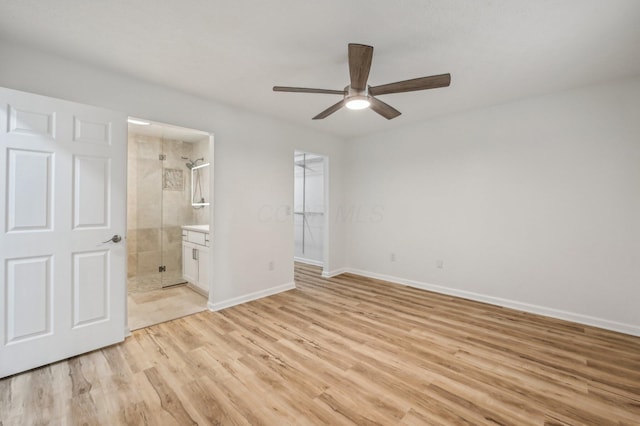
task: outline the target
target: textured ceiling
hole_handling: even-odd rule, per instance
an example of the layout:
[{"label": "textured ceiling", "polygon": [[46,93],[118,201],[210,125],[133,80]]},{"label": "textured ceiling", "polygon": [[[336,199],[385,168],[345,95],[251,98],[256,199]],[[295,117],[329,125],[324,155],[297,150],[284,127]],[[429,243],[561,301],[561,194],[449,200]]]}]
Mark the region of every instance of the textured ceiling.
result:
[{"label": "textured ceiling", "polygon": [[[270,1],[246,0],[0,0],[0,37],[173,88],[346,137],[381,131],[439,115],[640,74],[640,1],[636,0],[395,0],[274,0]],[[312,121],[311,117],[339,100],[339,96],[271,92],[272,85],[341,89],[348,83],[347,44],[353,42],[373,45],[375,49],[369,84],[376,85],[433,74],[452,73],[452,87],[420,92],[387,95],[380,98],[400,110],[403,115],[389,122],[370,110],[359,111],[341,110],[324,120]]]}]

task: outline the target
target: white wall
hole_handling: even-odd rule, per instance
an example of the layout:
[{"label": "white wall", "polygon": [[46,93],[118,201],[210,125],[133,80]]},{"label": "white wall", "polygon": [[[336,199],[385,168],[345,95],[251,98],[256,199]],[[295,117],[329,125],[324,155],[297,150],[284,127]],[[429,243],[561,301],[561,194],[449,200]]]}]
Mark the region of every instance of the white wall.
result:
[{"label": "white wall", "polygon": [[[0,42],[0,57],[4,58],[0,67],[0,86],[21,90],[123,111],[134,116],[215,133],[214,188],[214,284],[210,301],[218,308],[289,286],[293,281],[293,228],[292,215],[287,216],[285,207],[293,204],[293,153],[296,148],[327,155],[331,160],[331,205],[338,206],[342,201],[341,187],[343,143],[337,138],[176,91],[6,42]],[[341,223],[334,220],[329,240],[331,255],[327,262],[333,269],[344,267],[344,256]],[[275,266],[274,272],[267,269],[271,260]]]},{"label": "white wall", "polygon": [[[640,78],[541,97],[447,117],[385,133],[350,140],[348,150],[349,175],[346,199],[358,214],[349,216],[347,252],[350,269],[360,273],[517,308],[601,326],[640,335]],[[436,267],[438,259],[443,261],[443,269]],[[393,251],[397,261],[389,261]]]},{"label": "white wall", "polygon": [[[286,286],[293,281],[293,217],[284,215],[285,207],[293,204],[293,152],[297,149],[329,156],[330,175],[328,215],[331,228],[326,269],[331,274],[349,269],[441,291],[629,332],[640,335],[640,190],[640,79],[547,96],[442,118],[390,132],[356,139],[345,146],[339,139],[210,101],[0,41],[0,86],[116,109],[135,116],[215,133],[214,268],[213,305],[219,307]],[[438,259],[444,260],[444,269],[435,267]],[[269,261],[275,262],[275,271],[268,272]],[[397,261],[389,261],[393,251]]]}]

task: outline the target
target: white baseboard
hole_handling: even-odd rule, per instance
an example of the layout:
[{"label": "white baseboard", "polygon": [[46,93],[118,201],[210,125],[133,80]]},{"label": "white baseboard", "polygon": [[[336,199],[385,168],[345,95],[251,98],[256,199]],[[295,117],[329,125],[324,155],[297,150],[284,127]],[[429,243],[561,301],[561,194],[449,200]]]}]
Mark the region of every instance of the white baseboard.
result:
[{"label": "white baseboard", "polygon": [[218,311],[230,307],[241,304],[286,291],[296,289],[295,282],[291,282],[256,292],[240,296],[214,303],[210,302],[207,305],[209,310],[214,311]]},{"label": "white baseboard", "polygon": [[195,292],[207,298],[208,300],[209,296],[208,292],[193,284],[187,281],[186,286]]},{"label": "white baseboard", "polygon": [[347,268],[341,268],[331,271],[323,271],[321,275],[324,278],[331,278],[344,273],[350,272],[351,271]]},{"label": "white baseboard", "polygon": [[324,267],[324,262],[305,258],[295,257],[294,256],[294,261],[297,262],[308,264],[316,266]]},{"label": "white baseboard", "polygon": [[340,273],[350,273],[362,276],[386,281],[411,287],[472,300],[522,311],[541,315],[605,329],[636,336],[640,336],[640,326],[618,322],[571,312],[495,297],[451,288],[438,285],[430,284],[362,270],[350,268],[342,268]]}]

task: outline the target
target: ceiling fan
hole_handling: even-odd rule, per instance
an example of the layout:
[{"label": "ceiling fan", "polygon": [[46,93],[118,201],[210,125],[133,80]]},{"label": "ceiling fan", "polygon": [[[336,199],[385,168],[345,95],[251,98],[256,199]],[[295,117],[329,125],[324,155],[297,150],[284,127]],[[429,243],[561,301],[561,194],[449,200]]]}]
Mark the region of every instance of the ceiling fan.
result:
[{"label": "ceiling fan", "polygon": [[348,47],[348,56],[350,79],[350,84],[342,90],[334,90],[278,86],[274,86],[273,91],[280,92],[313,93],[342,95],[343,99],[312,118],[315,119],[323,119],[345,106],[350,109],[364,109],[369,107],[374,111],[387,119],[392,119],[402,114],[398,110],[376,98],[376,96],[388,94],[423,90],[450,86],[451,74],[443,74],[406,80],[372,87],[367,85],[368,77],[372,62],[373,50],[372,46],[350,43]]}]

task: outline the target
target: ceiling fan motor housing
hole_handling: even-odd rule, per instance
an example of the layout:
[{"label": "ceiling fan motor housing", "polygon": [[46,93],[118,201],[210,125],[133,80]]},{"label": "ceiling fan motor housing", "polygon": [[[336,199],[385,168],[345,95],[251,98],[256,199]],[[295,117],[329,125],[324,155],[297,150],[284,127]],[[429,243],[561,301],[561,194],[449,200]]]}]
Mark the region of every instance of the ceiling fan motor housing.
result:
[{"label": "ceiling fan motor housing", "polygon": [[364,100],[368,99],[369,95],[368,91],[368,87],[367,87],[363,90],[358,90],[354,89],[349,85],[344,88],[345,94],[345,100],[358,99],[364,99]]},{"label": "ceiling fan motor housing", "polygon": [[344,102],[346,107],[350,109],[356,110],[368,108],[370,105],[370,101],[368,92],[368,88],[361,90],[353,89],[350,85],[345,87],[345,93]]}]

